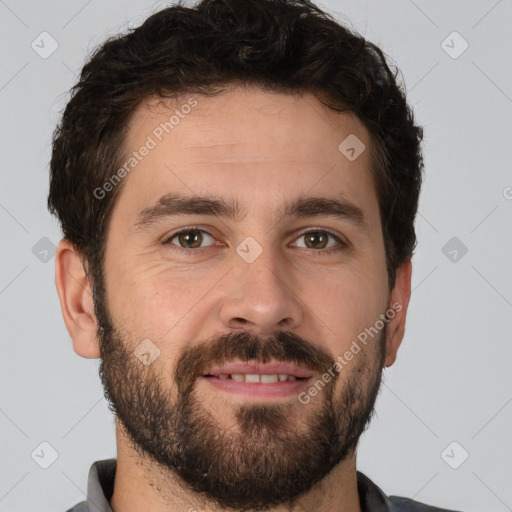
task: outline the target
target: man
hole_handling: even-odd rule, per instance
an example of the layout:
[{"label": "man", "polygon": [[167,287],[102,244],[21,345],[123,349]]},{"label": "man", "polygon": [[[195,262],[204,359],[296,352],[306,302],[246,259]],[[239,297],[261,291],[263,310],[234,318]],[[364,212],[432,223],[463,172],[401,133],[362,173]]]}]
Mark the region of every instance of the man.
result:
[{"label": "man", "polygon": [[420,147],[422,133],[380,49],[343,27],[308,1],[274,0],[204,0],[193,8],[174,6],[152,15],[141,27],[106,42],[86,64],[54,136],[49,207],[60,219],[64,234],[56,258],[56,282],[65,322],[79,356],[101,359],[100,373],[108,403],[116,418],[117,459],[98,461],[91,466],[87,499],[70,510],[103,512],[236,510],[367,511],[440,511],[404,498],[389,497],[356,468],[356,446],[371,417],[384,368],[392,365],[403,337],[410,290],[414,227],[423,164]]}]

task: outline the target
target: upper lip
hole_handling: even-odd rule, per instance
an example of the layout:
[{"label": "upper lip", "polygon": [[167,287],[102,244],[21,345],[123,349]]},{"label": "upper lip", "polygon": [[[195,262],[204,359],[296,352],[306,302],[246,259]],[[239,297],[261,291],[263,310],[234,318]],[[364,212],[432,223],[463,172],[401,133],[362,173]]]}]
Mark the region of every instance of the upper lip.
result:
[{"label": "upper lip", "polygon": [[226,375],[235,374],[257,374],[262,375],[283,374],[290,375],[301,378],[309,378],[312,376],[312,372],[304,368],[299,367],[292,363],[274,362],[267,363],[247,362],[241,362],[221,366],[213,367],[207,370],[204,375],[218,376],[222,374]]}]

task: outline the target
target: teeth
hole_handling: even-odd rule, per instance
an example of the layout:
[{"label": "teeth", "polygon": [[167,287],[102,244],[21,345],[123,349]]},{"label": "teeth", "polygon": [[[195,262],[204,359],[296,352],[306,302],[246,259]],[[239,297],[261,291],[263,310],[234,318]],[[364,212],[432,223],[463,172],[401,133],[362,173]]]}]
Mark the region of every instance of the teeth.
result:
[{"label": "teeth", "polygon": [[271,383],[278,382],[278,376],[277,374],[273,374],[271,375],[261,375],[261,383]]},{"label": "teeth", "polygon": [[266,374],[262,375],[258,374],[220,374],[219,377],[221,379],[228,379],[230,378],[236,381],[242,382],[253,383],[268,383],[283,382],[288,380],[295,381],[296,377],[292,375],[282,374]]}]

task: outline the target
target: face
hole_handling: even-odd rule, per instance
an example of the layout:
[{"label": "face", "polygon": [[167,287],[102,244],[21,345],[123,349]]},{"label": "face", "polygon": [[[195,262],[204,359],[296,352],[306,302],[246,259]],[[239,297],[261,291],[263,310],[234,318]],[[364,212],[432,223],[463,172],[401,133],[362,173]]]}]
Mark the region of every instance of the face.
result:
[{"label": "face", "polygon": [[[100,372],[109,402],[136,450],[160,468],[179,476],[186,485],[224,507],[257,509],[288,501],[304,493],[352,453],[373,409],[386,356],[387,322],[379,322],[391,307],[377,197],[370,171],[370,138],[364,126],[350,113],[332,113],[311,95],[293,96],[249,88],[235,89],[215,97],[189,96],[159,104],[149,101],[137,109],[126,140],[127,161],[135,150],[141,157],[125,177],[113,211],[107,235],[103,282],[97,282],[95,304],[102,361]],[[337,148],[350,134],[356,136],[367,148],[352,162]],[[376,332],[363,343],[361,333]]]}]

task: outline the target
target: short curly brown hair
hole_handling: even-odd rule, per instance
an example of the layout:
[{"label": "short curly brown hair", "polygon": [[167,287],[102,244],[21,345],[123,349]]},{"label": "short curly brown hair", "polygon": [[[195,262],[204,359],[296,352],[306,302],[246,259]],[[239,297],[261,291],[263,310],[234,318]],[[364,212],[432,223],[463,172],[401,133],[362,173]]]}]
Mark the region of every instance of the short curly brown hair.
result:
[{"label": "short curly brown hair", "polygon": [[352,111],[369,131],[372,142],[372,171],[378,197],[385,246],[389,286],[393,286],[399,265],[411,258],[416,242],[414,224],[422,178],[423,164],[421,149],[423,129],[415,125],[413,113],[406,101],[405,90],[396,67],[386,62],[386,57],[378,47],[339,23],[308,0],[203,0],[191,9],[178,4],[154,13],[141,26],[109,39],[95,51],[84,67],[53,137],[48,207],[60,220],[65,238],[71,241],[90,267],[101,266],[105,247],[106,228],[122,183],[100,201],[93,194],[119,167],[122,157],[121,150],[130,118],[137,106],[151,95],[169,98],[186,93],[218,94],[237,84],[255,85],[264,89],[292,94],[310,92],[334,111]]}]

